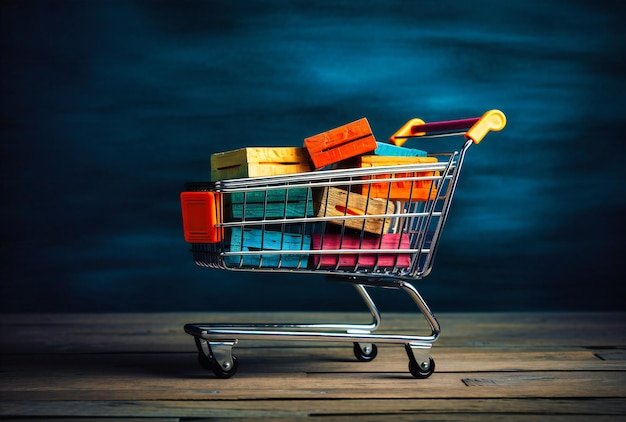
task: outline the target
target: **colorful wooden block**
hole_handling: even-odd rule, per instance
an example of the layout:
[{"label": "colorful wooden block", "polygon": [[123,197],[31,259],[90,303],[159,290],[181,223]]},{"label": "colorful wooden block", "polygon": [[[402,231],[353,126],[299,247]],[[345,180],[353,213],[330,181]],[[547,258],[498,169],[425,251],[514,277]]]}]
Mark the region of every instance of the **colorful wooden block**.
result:
[{"label": "colorful wooden block", "polygon": [[[309,250],[311,238],[307,235],[280,232],[239,227],[234,227],[231,231],[229,252],[267,251],[304,250]],[[225,264],[230,267],[281,268],[306,268],[308,261],[308,253],[288,253],[262,254],[235,255],[228,255],[224,257]]]},{"label": "colorful wooden block", "polygon": [[240,178],[270,176],[306,172],[311,170],[308,152],[305,148],[290,147],[260,148],[252,147],[217,153],[211,155],[211,181]]},{"label": "colorful wooden block", "polygon": [[235,219],[242,219],[245,213],[245,219],[282,218],[295,218],[315,215],[314,213],[311,190],[306,188],[293,188],[291,189],[269,189],[265,191],[236,192],[225,196],[225,216],[231,216]]},{"label": "colorful wooden block", "polygon": [[331,130],[305,139],[304,144],[308,152],[316,170],[331,164],[372,151],[376,150],[376,142],[369,124],[366,117],[356,121]]},{"label": "colorful wooden block", "polygon": [[[322,235],[318,234],[312,234],[312,250],[328,251],[321,254],[311,254],[313,268],[326,268],[351,269],[358,265],[359,268],[406,268],[410,266],[411,254],[400,251],[410,249],[410,238],[408,234],[385,234],[380,237],[367,236],[362,239],[358,236],[341,236],[337,234],[326,233]],[[355,253],[348,250],[394,250],[389,253]]]},{"label": "colorful wooden block", "polygon": [[328,223],[336,225],[344,225],[349,228],[357,230],[363,230],[367,232],[380,235],[387,232],[390,224],[390,217],[384,217],[395,212],[395,207],[393,203],[382,199],[369,199],[358,193],[348,191],[334,187],[326,187],[315,193],[314,202],[317,217],[340,217],[365,216],[362,218],[346,218],[334,220],[327,220]]},{"label": "colorful wooden block", "polygon": [[419,157],[423,157],[427,156],[427,152],[417,149],[407,148],[386,143],[376,142],[377,146],[373,153],[374,155],[383,156],[396,156]]},{"label": "colorful wooden block", "polygon": [[[435,198],[437,193],[436,189],[431,180],[401,180],[396,182],[374,182],[362,185],[361,193],[372,198],[378,198],[387,199],[395,201],[422,201]],[[408,157],[380,156],[370,155],[359,157],[360,167],[368,168],[380,166],[391,166],[430,163],[438,163],[437,157]],[[439,171],[425,171],[421,172],[401,172],[376,175],[372,177],[375,179],[382,179],[412,177],[420,177],[439,176]]]}]

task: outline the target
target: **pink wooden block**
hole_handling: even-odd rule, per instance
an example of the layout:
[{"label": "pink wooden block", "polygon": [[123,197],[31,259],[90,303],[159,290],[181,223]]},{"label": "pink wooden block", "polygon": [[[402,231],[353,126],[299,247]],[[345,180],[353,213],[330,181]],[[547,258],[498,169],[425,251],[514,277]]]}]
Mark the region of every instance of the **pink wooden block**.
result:
[{"label": "pink wooden block", "polygon": [[362,254],[346,253],[332,253],[312,254],[313,264],[317,268],[319,262],[321,268],[334,267],[339,263],[339,268],[352,268],[358,263],[359,268],[374,268],[375,266],[388,268],[393,267],[405,268],[410,266],[410,253],[397,253],[402,250],[410,248],[410,236],[404,233],[400,239],[400,234],[384,234],[381,241],[381,237],[365,237],[361,243],[359,236],[344,236],[341,242],[339,234],[332,234],[326,233],[323,237],[323,244],[321,244],[321,234],[312,234],[312,249],[316,250],[333,251],[351,249],[393,249],[399,251],[392,253],[366,253]]}]

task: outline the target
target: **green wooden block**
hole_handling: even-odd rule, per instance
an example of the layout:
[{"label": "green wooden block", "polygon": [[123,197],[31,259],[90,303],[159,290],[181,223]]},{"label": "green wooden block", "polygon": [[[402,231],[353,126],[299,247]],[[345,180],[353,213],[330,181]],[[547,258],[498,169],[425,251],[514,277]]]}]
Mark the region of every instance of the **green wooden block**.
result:
[{"label": "green wooden block", "polygon": [[427,152],[417,149],[407,148],[386,143],[376,142],[377,146],[376,150],[374,152],[375,155],[386,156],[398,156],[419,157],[423,157],[427,156]]},{"label": "green wooden block", "polygon": [[306,188],[294,188],[292,189],[270,189],[266,191],[236,192],[227,196],[226,201],[226,215],[230,215],[235,219],[243,219],[245,209],[245,219],[278,218],[297,218],[314,215],[311,191]]},{"label": "green wooden block", "polygon": [[[230,252],[264,251],[305,250],[310,249],[311,239],[309,235],[278,232],[248,228],[233,228],[231,233],[230,244]],[[233,267],[278,268],[306,268],[308,261],[308,254],[304,253],[298,254],[280,253],[278,254],[265,254],[233,255],[225,256],[224,260],[227,265]]]}]

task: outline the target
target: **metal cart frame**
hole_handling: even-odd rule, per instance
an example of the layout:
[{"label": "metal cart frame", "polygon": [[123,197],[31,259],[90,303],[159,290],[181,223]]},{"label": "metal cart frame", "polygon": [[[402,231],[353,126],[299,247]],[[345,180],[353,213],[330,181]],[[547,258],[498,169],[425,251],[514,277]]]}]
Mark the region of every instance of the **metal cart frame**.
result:
[{"label": "metal cart frame", "polygon": [[[219,324],[191,323],[184,326],[185,331],[195,339],[200,364],[220,378],[229,378],[237,372],[238,362],[232,350],[239,340],[295,340],[341,342],[352,342],[355,356],[359,361],[372,361],[377,355],[376,343],[404,344],[409,360],[409,371],[415,378],[427,378],[435,371],[435,364],[429,352],[440,333],[440,324],[412,282],[426,277],[431,271],[437,246],[449,212],[467,151],[474,144],[478,144],[489,131],[500,131],[506,124],[504,113],[493,109],[478,118],[429,123],[413,118],[391,137],[390,141],[400,146],[407,138],[461,135],[465,138],[461,148],[457,151],[428,155],[437,159],[427,163],[361,168],[348,168],[257,178],[224,180],[212,183],[188,183],[185,192],[203,192],[206,196],[202,211],[210,214],[209,228],[211,240],[207,241],[190,240],[196,265],[235,271],[254,271],[311,274],[323,274],[353,284],[372,316],[372,322],[361,324]],[[415,304],[427,322],[430,332],[423,334],[375,334],[381,323],[381,315],[368,290],[371,286],[404,291]],[[286,204],[296,191],[307,193],[301,204],[305,209],[302,215],[289,215]],[[331,190],[337,188],[346,189],[345,203],[334,206],[343,213],[329,213]],[[371,243],[365,225],[371,222],[382,223],[368,229],[376,240],[389,233],[396,233],[393,244]],[[269,216],[269,192],[277,192],[284,211]],[[359,190],[366,208],[353,213],[350,195],[355,196]],[[253,230],[258,230],[257,247],[244,248],[244,239]],[[408,197],[401,199],[395,198],[391,188],[398,185],[409,186]],[[254,196],[262,198],[259,207],[264,210],[255,216],[248,201]],[[386,188],[386,198],[371,198],[373,186]],[[269,228],[276,229],[278,246],[266,247],[269,240]],[[325,240],[330,243],[331,236],[340,243],[329,249],[324,246]],[[371,210],[384,202],[395,206],[376,211]],[[313,245],[300,240],[314,236],[318,243]],[[287,246],[288,236],[297,238],[296,245]],[[349,246],[346,242],[350,235],[355,239]],[[235,212],[235,197],[241,200]],[[419,199],[416,186],[421,186]]]}]

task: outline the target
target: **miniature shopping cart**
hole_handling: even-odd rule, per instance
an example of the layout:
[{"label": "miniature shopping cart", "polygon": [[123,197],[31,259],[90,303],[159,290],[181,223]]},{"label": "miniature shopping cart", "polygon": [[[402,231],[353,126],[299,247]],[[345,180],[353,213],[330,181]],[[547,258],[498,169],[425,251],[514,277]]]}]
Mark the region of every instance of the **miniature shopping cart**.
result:
[{"label": "miniature shopping cart", "polygon": [[[404,343],[409,361],[409,371],[415,378],[428,378],[435,370],[435,362],[430,356],[430,349],[440,333],[439,323],[412,282],[430,274],[438,242],[448,215],[466,153],[471,145],[479,143],[488,132],[501,130],[506,124],[505,116],[499,110],[492,110],[477,118],[430,123],[413,118],[391,137],[390,142],[400,147],[408,138],[460,135],[463,139],[460,151],[430,154],[420,159],[400,157],[393,163],[371,161],[371,156],[365,155],[344,162],[337,168],[276,176],[230,179],[204,183],[188,183],[181,197],[185,235],[197,265],[210,268],[238,271],[300,274],[321,274],[353,284],[374,318],[368,324],[186,324],[185,331],[194,337],[202,366],[213,371],[218,378],[229,378],[237,372],[238,362],[231,349],[240,340],[303,340],[353,343],[354,356],[361,361],[372,361],[377,355],[377,343]],[[375,333],[381,322],[381,316],[367,289],[377,287],[401,290],[407,293],[426,320],[430,332],[418,335]]]}]

